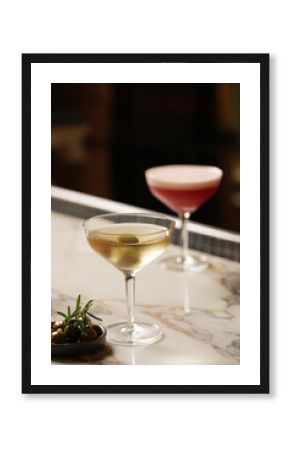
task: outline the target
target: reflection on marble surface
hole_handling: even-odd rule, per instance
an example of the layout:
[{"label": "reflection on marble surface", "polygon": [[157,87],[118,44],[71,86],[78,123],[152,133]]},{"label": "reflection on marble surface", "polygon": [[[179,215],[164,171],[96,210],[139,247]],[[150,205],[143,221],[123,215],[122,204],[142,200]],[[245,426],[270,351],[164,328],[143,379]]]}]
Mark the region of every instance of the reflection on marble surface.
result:
[{"label": "reflection on marble surface", "polygon": [[[210,262],[210,269],[202,273],[188,274],[167,271],[161,268],[158,259],[137,275],[136,288],[136,320],[153,321],[163,327],[165,332],[162,340],[150,346],[133,348],[113,346],[101,354],[93,354],[67,360],[53,360],[53,364],[207,364],[239,364],[240,351],[239,292],[239,263],[206,255]],[[94,298],[93,313],[102,317],[104,325],[124,320],[127,316],[123,275],[98,255],[93,252],[87,244],[80,219],[52,212],[52,320],[57,319],[56,310],[66,310],[67,305],[73,305],[78,294],[82,294],[82,302]],[[178,253],[177,247],[169,246],[166,255]]]}]

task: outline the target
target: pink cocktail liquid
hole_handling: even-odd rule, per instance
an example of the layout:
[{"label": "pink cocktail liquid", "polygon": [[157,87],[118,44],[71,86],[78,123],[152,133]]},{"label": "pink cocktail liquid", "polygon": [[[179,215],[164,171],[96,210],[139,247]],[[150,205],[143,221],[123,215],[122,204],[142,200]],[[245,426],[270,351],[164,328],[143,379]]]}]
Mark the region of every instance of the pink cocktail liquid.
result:
[{"label": "pink cocktail liquid", "polygon": [[222,175],[222,171],[216,167],[208,166],[180,165],[173,165],[171,166],[162,166],[150,169],[146,171],[146,178],[149,188],[153,195],[172,210],[180,215],[184,213],[191,213],[195,211],[212,196],[217,191]]}]

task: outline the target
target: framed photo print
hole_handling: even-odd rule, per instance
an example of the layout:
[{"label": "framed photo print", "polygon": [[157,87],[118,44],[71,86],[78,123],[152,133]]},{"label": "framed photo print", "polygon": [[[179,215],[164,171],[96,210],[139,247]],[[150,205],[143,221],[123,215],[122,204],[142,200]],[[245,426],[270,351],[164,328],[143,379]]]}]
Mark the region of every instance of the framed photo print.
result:
[{"label": "framed photo print", "polygon": [[22,82],[23,208],[22,393],[185,393],[269,393],[269,54],[22,54]]}]

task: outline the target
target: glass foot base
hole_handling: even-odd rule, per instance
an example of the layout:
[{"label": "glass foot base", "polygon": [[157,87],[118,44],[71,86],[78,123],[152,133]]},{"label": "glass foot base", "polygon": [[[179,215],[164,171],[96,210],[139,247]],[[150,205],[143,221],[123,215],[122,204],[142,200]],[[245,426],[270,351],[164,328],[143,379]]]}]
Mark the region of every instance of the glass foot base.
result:
[{"label": "glass foot base", "polygon": [[123,323],[112,324],[107,327],[107,339],[109,343],[114,344],[126,346],[142,346],[152,344],[158,341],[162,338],[163,334],[163,330],[157,324],[153,324],[140,322],[136,322],[132,323],[128,322],[121,322]]},{"label": "glass foot base", "polygon": [[192,257],[193,256],[188,256],[185,258],[182,256],[173,256],[162,260],[160,264],[162,268],[175,271],[184,272],[200,272],[206,270],[209,266],[209,264],[201,259]]}]

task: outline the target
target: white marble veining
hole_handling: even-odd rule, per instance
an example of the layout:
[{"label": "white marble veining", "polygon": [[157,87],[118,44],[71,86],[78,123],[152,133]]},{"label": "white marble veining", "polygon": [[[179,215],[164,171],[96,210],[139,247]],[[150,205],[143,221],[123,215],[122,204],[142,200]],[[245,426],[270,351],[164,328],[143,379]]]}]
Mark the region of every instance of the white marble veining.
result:
[{"label": "white marble veining", "polygon": [[[240,331],[239,310],[239,264],[223,258],[209,256],[210,268],[205,272],[193,274],[183,274],[167,271],[161,268],[158,260],[147,266],[136,276],[136,320],[153,321],[161,325],[165,329],[164,339],[150,346],[130,348],[112,345],[112,352],[97,359],[93,355],[65,362],[81,364],[239,364],[239,336]],[[102,317],[104,325],[127,319],[127,310],[123,275],[90,248],[86,241],[81,219],[53,212],[52,217],[52,319],[56,319],[56,310],[65,309],[68,304],[73,304],[77,295],[81,293],[83,302],[94,298],[94,312]],[[178,252],[178,247],[171,245],[160,258]],[[65,361],[52,361],[59,364]]]}]

